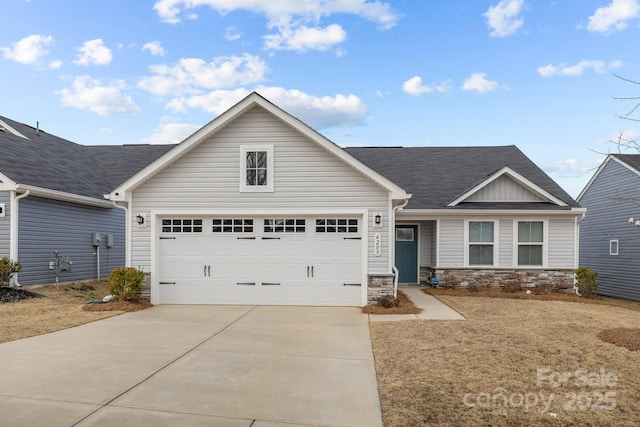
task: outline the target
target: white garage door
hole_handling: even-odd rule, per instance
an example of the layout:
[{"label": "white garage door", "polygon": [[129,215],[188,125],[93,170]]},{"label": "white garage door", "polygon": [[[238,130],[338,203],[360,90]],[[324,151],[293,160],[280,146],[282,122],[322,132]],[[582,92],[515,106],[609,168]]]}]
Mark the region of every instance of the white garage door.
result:
[{"label": "white garage door", "polygon": [[197,304],[322,305],[360,305],[362,286],[362,258],[361,221],[354,217],[262,217],[162,218],[158,246],[159,260],[158,289],[160,303]]}]

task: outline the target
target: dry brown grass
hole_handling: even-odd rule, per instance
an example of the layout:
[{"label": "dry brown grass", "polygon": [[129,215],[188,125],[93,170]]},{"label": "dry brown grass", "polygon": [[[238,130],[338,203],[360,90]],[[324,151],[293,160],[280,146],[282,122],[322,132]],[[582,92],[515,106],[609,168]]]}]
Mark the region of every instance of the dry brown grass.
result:
[{"label": "dry brown grass", "polygon": [[399,301],[399,305],[395,307],[386,308],[381,306],[375,305],[366,306],[362,308],[362,312],[366,314],[420,314],[423,310],[415,306],[411,300],[399,289],[397,292],[397,297]]},{"label": "dry brown grass", "polygon": [[[604,329],[623,328],[640,324],[640,311],[600,304],[447,296],[441,295],[441,300],[465,316],[465,321],[427,321],[377,322],[370,325],[385,427],[436,425],[440,426],[477,425],[507,426],[518,425],[632,426],[640,424],[640,402],[637,397],[640,386],[640,351],[632,351],[600,340],[597,336]],[[565,386],[547,380],[554,374],[568,376]],[[542,381],[538,383],[538,368]]]},{"label": "dry brown grass", "polygon": [[60,286],[58,290],[53,284],[29,290],[46,296],[46,298],[35,298],[12,303],[0,304],[0,343],[21,339],[75,326],[120,314],[126,311],[131,311],[134,307],[124,307],[121,303],[100,305],[99,309],[112,311],[83,311],[87,301],[100,300],[109,293],[108,286],[105,281],[99,282],[95,281],[90,283],[77,283]]}]

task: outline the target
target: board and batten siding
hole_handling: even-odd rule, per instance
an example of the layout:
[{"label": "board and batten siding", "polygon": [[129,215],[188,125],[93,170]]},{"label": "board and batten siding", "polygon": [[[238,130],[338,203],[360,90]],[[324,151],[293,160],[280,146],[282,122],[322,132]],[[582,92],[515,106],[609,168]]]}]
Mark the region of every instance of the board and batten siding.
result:
[{"label": "board and batten siding", "polygon": [[[600,284],[597,291],[604,295],[636,300],[640,301],[640,229],[628,222],[629,218],[640,219],[640,176],[614,160],[610,160],[582,196],[579,203],[587,209],[587,214],[580,226],[580,265],[598,272],[598,280]],[[610,255],[609,250],[610,240],[619,240],[619,255]]]},{"label": "board and batten siding", "polygon": [[499,202],[503,201],[516,202],[537,202],[544,201],[540,197],[513,180],[506,176],[501,176],[489,184],[479,190],[466,199],[465,202]]},{"label": "board and batten siding", "polygon": [[[547,257],[548,262],[546,268],[563,269],[575,269],[575,247],[576,235],[575,216],[571,215],[565,218],[550,218],[543,216],[536,217],[529,216],[518,218],[510,217],[469,217],[468,221],[493,221],[496,233],[494,243],[498,245],[495,253],[497,257],[495,268],[517,268],[517,228],[518,221],[545,221],[549,229],[547,233],[548,239],[546,246],[548,252]],[[465,240],[464,228],[466,223],[464,219],[440,219],[440,251],[438,268],[464,268],[464,252],[468,250]]]},{"label": "board and batten siding", "polygon": [[[133,217],[136,213],[157,210],[185,211],[194,210],[208,210],[212,212],[226,210],[258,212],[264,210],[283,212],[294,210],[320,211],[355,209],[369,211],[368,223],[369,227],[368,264],[369,273],[389,273],[389,194],[387,190],[261,108],[257,107],[248,111],[153,177],[134,191],[131,206]],[[274,145],[274,191],[269,193],[240,192],[240,146],[257,145]],[[134,226],[132,230],[132,265],[145,267],[146,272],[151,268],[150,251],[150,228],[138,228]],[[375,233],[381,233],[382,243],[382,253],[376,257],[374,253],[373,242]],[[377,211],[384,215],[382,228],[371,228],[371,217]]]},{"label": "board and batten siding", "polygon": [[4,205],[4,216],[0,216],[0,258],[6,257],[10,256],[10,201],[11,201],[10,192],[6,191],[0,191],[0,205]]},{"label": "board and batten siding", "polygon": [[[73,263],[70,272],[61,272],[59,278],[61,282],[76,280],[92,279],[97,277],[97,264],[96,251],[92,244],[92,233],[99,233],[102,237],[100,249],[100,262],[101,276],[106,278],[113,268],[125,266],[125,222],[124,211],[113,208],[100,208],[30,196],[19,201],[18,259],[22,265],[22,270],[19,274],[20,284],[38,284],[55,282],[55,271],[49,269],[49,262],[54,261],[53,251],[58,250],[60,255],[69,256]],[[106,249],[106,236],[109,234],[113,235],[114,247]]]}]

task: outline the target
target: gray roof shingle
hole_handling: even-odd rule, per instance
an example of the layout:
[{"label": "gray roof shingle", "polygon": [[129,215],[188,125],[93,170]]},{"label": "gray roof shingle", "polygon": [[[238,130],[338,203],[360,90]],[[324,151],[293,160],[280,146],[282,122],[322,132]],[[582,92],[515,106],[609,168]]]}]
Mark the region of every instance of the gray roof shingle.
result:
[{"label": "gray roof shingle", "polygon": [[124,145],[102,146],[83,146],[7,118],[0,117],[8,125],[28,138],[28,140],[7,131],[0,131],[0,172],[19,184],[28,185],[101,199],[116,186],[172,148],[174,145]]},{"label": "gray roof shingle", "polygon": [[[408,204],[407,209],[444,209],[451,202],[506,166],[513,170],[572,207],[579,207],[578,203],[516,147],[511,146],[441,147],[349,147],[344,150],[395,183],[413,195]],[[462,203],[452,209],[476,208],[495,209],[563,209],[550,203],[510,204],[506,203]]]},{"label": "gray roof shingle", "polygon": [[617,158],[635,169],[636,169],[636,171],[640,172],[640,154],[612,154],[612,156]]}]

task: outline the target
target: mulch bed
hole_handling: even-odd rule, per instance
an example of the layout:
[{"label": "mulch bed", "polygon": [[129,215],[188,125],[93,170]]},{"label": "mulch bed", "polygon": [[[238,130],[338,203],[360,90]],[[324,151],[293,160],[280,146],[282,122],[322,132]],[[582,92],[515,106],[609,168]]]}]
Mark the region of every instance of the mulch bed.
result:
[{"label": "mulch bed", "polygon": [[420,314],[423,310],[415,306],[413,303],[402,291],[398,290],[397,293],[397,297],[399,301],[399,305],[395,307],[386,308],[382,306],[374,305],[366,306],[362,308],[363,313],[368,314]]},{"label": "mulch bed", "polygon": [[10,303],[32,298],[42,298],[45,296],[27,291],[22,289],[9,287],[0,287],[0,303]]},{"label": "mulch bed", "polygon": [[618,346],[626,348],[632,351],[640,351],[640,328],[613,328],[601,331],[597,336],[602,340]]}]

